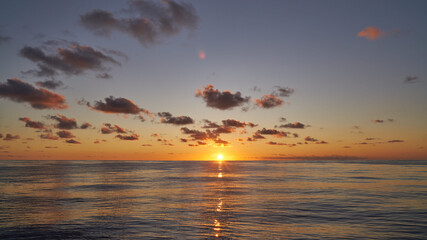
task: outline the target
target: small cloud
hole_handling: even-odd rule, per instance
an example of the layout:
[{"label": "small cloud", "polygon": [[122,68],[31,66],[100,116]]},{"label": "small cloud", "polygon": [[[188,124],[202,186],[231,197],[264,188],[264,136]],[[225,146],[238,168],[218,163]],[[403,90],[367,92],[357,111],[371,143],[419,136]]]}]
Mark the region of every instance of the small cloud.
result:
[{"label": "small cloud", "polygon": [[71,132],[66,130],[61,130],[63,131],[59,131],[55,133],[61,138],[73,138],[75,137]]},{"label": "small cloud", "polygon": [[287,122],[287,119],[284,117],[280,117],[279,120],[279,122]]},{"label": "small cloud", "polygon": [[44,129],[47,127],[41,122],[37,121],[33,121],[29,118],[27,117],[23,117],[18,119],[21,121],[22,121],[26,123],[25,126],[26,127],[38,129]]},{"label": "small cloud", "polygon": [[195,97],[201,97],[205,101],[207,106],[213,108],[224,110],[229,110],[235,108],[233,107],[241,106],[249,101],[250,97],[242,97],[240,92],[233,93],[229,91],[224,91],[222,92],[217,89],[214,89],[214,85],[208,85],[202,90],[196,89]]},{"label": "small cloud", "polygon": [[359,37],[364,37],[368,39],[369,40],[376,40],[378,39],[386,36],[386,33],[379,29],[379,28],[372,26],[370,26],[365,28],[356,35]]},{"label": "small cloud", "polygon": [[150,115],[152,114],[147,110],[140,108],[132,101],[128,99],[120,97],[116,98],[112,96],[109,97],[105,98],[105,102],[101,101],[95,101],[94,105],[93,106],[88,102],[84,100],[79,101],[80,106],[81,105],[87,105],[90,109],[103,112],[105,113],[122,114],[132,114],[136,115],[142,113],[144,113]]},{"label": "small cloud", "polygon": [[295,123],[290,123],[278,126],[280,127],[278,128],[287,128],[300,129],[304,129],[305,127],[306,126],[302,123],[298,122],[293,122]]},{"label": "small cloud", "polygon": [[11,39],[11,37],[5,36],[0,33],[0,45],[4,43],[8,43]]},{"label": "small cloud", "polygon": [[168,112],[161,112],[157,115],[161,117],[160,123],[170,124],[177,125],[182,125],[193,124],[194,122],[194,121],[191,117],[187,116],[180,116],[176,117],[172,116],[172,114]]},{"label": "small cloud", "polygon": [[58,140],[59,138],[59,137],[52,134],[52,133],[49,132],[45,134],[41,134],[40,137],[42,139],[54,140]]},{"label": "small cloud", "polygon": [[123,135],[119,134],[115,136],[117,137],[115,138],[118,138],[122,140],[137,140],[139,139],[139,135],[135,134],[129,135]]},{"label": "small cloud", "polygon": [[261,130],[259,130],[255,133],[257,134],[252,137],[255,138],[260,138],[259,135],[271,135],[275,136],[279,138],[283,137],[287,137],[287,133],[282,131],[280,131],[273,129],[268,129],[264,128]]},{"label": "small cloud", "polygon": [[123,128],[117,125],[113,125],[109,123],[103,123],[104,127],[101,128],[102,135],[103,134],[109,134],[114,132],[119,133],[127,133],[127,131]]},{"label": "small cloud", "polygon": [[198,54],[199,58],[203,60],[206,58],[206,54],[204,50],[200,50]]},{"label": "small cloud", "polygon": [[57,121],[58,122],[55,126],[56,128],[61,129],[71,130],[72,129],[78,128],[77,125],[76,119],[72,118],[67,118],[66,116],[59,114],[52,116],[48,116],[49,118]]},{"label": "small cloud", "polygon": [[223,126],[228,127],[243,128],[247,126],[251,127],[252,128],[258,126],[258,124],[256,124],[249,122],[245,122],[232,119],[225,119],[227,120],[222,120]]},{"label": "small cloud", "polygon": [[153,145],[149,144],[142,144],[141,146],[147,147],[151,147]]},{"label": "small cloud", "polygon": [[8,133],[3,139],[3,140],[7,141],[11,141],[15,140],[20,139],[20,136],[18,135],[13,135]]},{"label": "small cloud", "polygon": [[399,143],[404,142],[404,140],[389,140],[388,143]]},{"label": "small cloud", "polygon": [[268,141],[270,142],[265,143],[269,145],[274,145],[278,146],[283,145],[288,145],[285,143],[280,143],[272,141]]},{"label": "small cloud", "polygon": [[308,136],[304,138],[305,141],[310,142],[316,142],[320,140],[313,138],[309,136]]},{"label": "small cloud", "polygon": [[96,77],[96,78],[103,79],[111,79],[112,77],[113,76],[107,73],[99,73],[101,74],[97,74]]},{"label": "small cloud", "polygon": [[277,107],[282,105],[283,104],[283,100],[273,95],[265,95],[260,98],[262,99],[254,99],[254,101],[257,105],[258,106],[265,109]]},{"label": "small cloud", "polygon": [[377,120],[372,120],[373,123],[384,123],[384,120],[376,119]]},{"label": "small cloud", "polygon": [[203,127],[202,125],[202,128],[218,128],[221,126],[219,125],[218,124],[206,119],[201,120],[205,123]]},{"label": "small cloud", "polygon": [[407,76],[404,81],[404,83],[414,83],[418,81],[418,76]]},{"label": "small cloud", "polygon": [[63,83],[62,81],[52,80],[47,80],[43,81],[39,81],[35,83],[37,87],[38,86],[44,88],[55,90],[57,88],[63,85]]},{"label": "small cloud", "polygon": [[82,143],[73,139],[69,139],[65,141],[66,143],[75,144],[80,144]]},{"label": "small cloud", "polygon": [[80,129],[86,129],[92,126],[90,123],[87,122],[83,123],[80,127]]},{"label": "small cloud", "polygon": [[4,83],[0,83],[0,97],[9,99],[16,102],[28,102],[33,108],[38,109],[65,109],[69,106],[66,104],[65,97],[62,95],[57,94],[46,89],[40,88],[41,89],[36,88],[30,84],[18,79],[9,79]]},{"label": "small cloud", "polygon": [[279,97],[288,97],[295,92],[295,90],[291,88],[287,87],[285,87],[275,86],[276,90],[271,94]]}]

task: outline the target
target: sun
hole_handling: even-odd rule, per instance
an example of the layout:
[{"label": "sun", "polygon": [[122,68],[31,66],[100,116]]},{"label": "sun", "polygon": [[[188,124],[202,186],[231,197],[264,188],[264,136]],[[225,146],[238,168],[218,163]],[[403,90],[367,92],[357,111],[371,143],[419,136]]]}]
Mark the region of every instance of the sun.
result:
[{"label": "sun", "polygon": [[217,158],[219,161],[223,160],[223,155],[222,154],[218,154]]}]

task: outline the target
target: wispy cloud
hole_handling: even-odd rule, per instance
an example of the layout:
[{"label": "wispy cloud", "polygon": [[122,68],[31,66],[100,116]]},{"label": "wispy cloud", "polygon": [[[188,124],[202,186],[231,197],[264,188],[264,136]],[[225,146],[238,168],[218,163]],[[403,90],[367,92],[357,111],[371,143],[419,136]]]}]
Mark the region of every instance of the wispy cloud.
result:
[{"label": "wispy cloud", "polygon": [[[183,29],[194,30],[197,26],[199,18],[192,4],[186,3],[179,3],[171,0],[163,1],[154,1],[134,0],[128,2],[129,6],[124,12],[130,14],[128,17],[122,18],[117,17],[113,13],[103,10],[96,9],[80,16],[80,22],[86,29],[90,30],[99,36],[110,36],[113,31],[122,32],[138,40],[145,47],[158,43],[163,39],[180,33]],[[139,17],[132,17],[133,12],[139,14]]]},{"label": "wispy cloud", "polygon": [[55,90],[57,88],[62,86],[63,84],[63,82],[58,80],[46,80],[44,81],[40,81],[36,82],[36,85],[40,87]]},{"label": "wispy cloud", "polygon": [[79,75],[88,70],[97,71],[104,71],[108,70],[106,64],[122,65],[112,57],[105,54],[88,46],[83,46],[75,43],[65,48],[56,48],[54,54],[48,54],[40,47],[34,47],[26,46],[19,51],[20,55],[25,58],[33,62],[37,63],[37,69],[22,72],[25,74],[30,74],[39,77],[53,77],[59,73],[63,73],[67,75]]},{"label": "wispy cloud", "polygon": [[376,40],[378,39],[386,36],[386,33],[377,27],[371,26],[369,26],[360,31],[357,35],[359,37],[363,37],[368,39],[369,40]]}]

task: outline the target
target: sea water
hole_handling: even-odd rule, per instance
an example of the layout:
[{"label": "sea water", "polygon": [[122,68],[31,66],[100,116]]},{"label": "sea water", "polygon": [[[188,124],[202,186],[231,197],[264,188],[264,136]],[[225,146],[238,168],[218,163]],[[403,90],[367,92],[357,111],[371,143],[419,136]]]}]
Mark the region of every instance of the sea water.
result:
[{"label": "sea water", "polygon": [[400,239],[427,239],[427,161],[330,161],[214,161],[210,162],[194,161],[0,161],[0,239]]}]

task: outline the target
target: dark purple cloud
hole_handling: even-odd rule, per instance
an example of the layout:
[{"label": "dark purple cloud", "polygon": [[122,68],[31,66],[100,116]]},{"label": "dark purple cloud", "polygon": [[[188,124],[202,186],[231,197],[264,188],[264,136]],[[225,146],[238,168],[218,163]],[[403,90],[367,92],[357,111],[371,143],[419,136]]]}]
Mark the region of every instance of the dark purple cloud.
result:
[{"label": "dark purple cloud", "polygon": [[304,138],[305,141],[310,142],[311,141],[312,142],[316,142],[320,140],[313,138],[309,136],[308,136]]},{"label": "dark purple cloud", "polygon": [[55,48],[55,54],[50,55],[44,52],[43,48],[26,46],[20,50],[20,55],[36,63],[38,68],[34,70],[30,70],[22,73],[31,74],[40,77],[52,77],[60,72],[69,75],[79,75],[89,70],[96,71],[104,71],[108,70],[106,64],[122,65],[120,63],[110,56],[106,55],[102,52],[94,49],[88,46],[83,46],[75,43],[65,48]]},{"label": "dark purple cloud", "polygon": [[404,140],[389,140],[388,143],[399,143],[404,142]]},{"label": "dark purple cloud", "polygon": [[36,82],[36,85],[40,87],[54,90],[55,89],[62,86],[63,84],[63,82],[62,81],[54,80],[47,80],[43,81],[40,81]]},{"label": "dark purple cloud", "polygon": [[407,76],[404,81],[406,83],[414,83],[418,81],[418,76]]},{"label": "dark purple cloud", "polygon": [[222,110],[227,110],[235,108],[233,107],[241,106],[249,101],[250,97],[242,97],[240,92],[233,93],[229,91],[222,92],[217,89],[214,89],[214,85],[208,85],[202,90],[197,89],[195,96],[200,97],[205,101],[208,107],[214,108]]},{"label": "dark purple cloud", "polygon": [[252,128],[257,126],[259,125],[249,122],[245,122],[232,119],[225,119],[227,120],[222,120],[223,126],[228,127],[243,128],[247,126],[252,127]]},{"label": "dark purple cloud", "polygon": [[90,123],[86,122],[84,123],[79,127],[82,129],[86,129],[92,126]]},{"label": "dark purple cloud", "polygon": [[139,115],[140,113],[144,113],[150,115],[151,117],[152,113],[151,113],[147,110],[140,108],[132,101],[128,99],[120,97],[116,98],[112,96],[105,98],[105,102],[101,101],[95,101],[94,105],[93,106],[88,102],[84,100],[79,101],[79,104],[83,105],[87,105],[90,109],[103,112],[105,113],[122,114],[130,114]]},{"label": "dark purple cloud", "polygon": [[18,79],[9,79],[4,83],[0,83],[0,97],[9,99],[16,102],[28,102],[33,108],[38,109],[65,109],[69,106],[66,104],[65,97],[62,95],[57,94],[46,89],[40,88],[41,89],[36,88],[30,84]]},{"label": "dark purple cloud", "polygon": [[[113,13],[103,10],[96,9],[82,15],[80,15],[80,23],[87,29],[99,36],[110,36],[113,31],[122,32],[138,40],[145,47],[158,43],[163,39],[177,34],[185,29],[194,30],[197,26],[199,18],[192,4],[186,3],[179,3],[171,0],[165,1],[154,1],[134,0],[128,2],[129,8],[122,12],[130,15],[123,18],[116,17]],[[136,17],[132,13],[136,13],[140,16]]]}]

